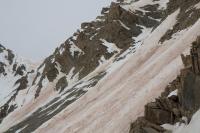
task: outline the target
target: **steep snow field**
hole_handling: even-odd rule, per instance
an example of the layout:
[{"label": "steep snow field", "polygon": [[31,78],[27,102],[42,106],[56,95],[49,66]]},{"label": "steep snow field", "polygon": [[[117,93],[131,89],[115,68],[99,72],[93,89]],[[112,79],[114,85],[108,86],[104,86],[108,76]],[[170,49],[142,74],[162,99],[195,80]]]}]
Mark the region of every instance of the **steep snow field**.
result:
[{"label": "steep snow field", "polygon": [[[37,66],[37,64],[35,64],[28,60],[21,57],[18,57],[16,54],[13,60],[14,62],[11,64],[9,63],[8,58],[8,51],[6,49],[2,51],[4,52],[0,52],[0,63],[4,63],[5,66],[6,64],[5,71],[6,74],[1,74],[0,77],[0,106],[4,105],[7,101],[13,94],[16,90],[15,88],[16,88],[20,85],[16,84],[15,84],[17,80],[21,78],[23,76],[19,75],[15,75],[15,71],[14,73],[13,68],[14,63],[18,64],[19,66],[23,64],[26,68],[26,71],[30,71],[36,68]],[[32,80],[31,78],[30,80]]]},{"label": "steep snow field", "polygon": [[[126,60],[109,65],[109,61],[101,65],[96,71],[107,68],[110,74],[108,75],[87,93],[77,101],[62,111],[57,115],[45,123],[38,129],[34,132],[54,133],[57,131],[65,133],[66,132],[72,133],[76,132],[87,133],[100,133],[104,132],[108,133],[112,132],[117,133],[128,132],[129,128],[129,124],[139,116],[143,114],[144,106],[147,102],[151,101],[160,94],[168,83],[174,79],[178,75],[180,70],[183,66],[180,56],[181,53],[188,52],[191,42],[193,42],[200,33],[200,21],[191,27],[175,35],[172,39],[165,42],[159,45],[159,41],[166,31],[172,27],[176,22],[176,18],[179,11],[178,10],[166,18],[159,27],[152,32],[149,36],[142,40],[143,44],[136,52],[129,55]],[[36,100],[29,103],[25,106],[11,114],[7,117],[0,126],[0,132],[4,131],[11,126],[24,119],[28,115],[47,101],[56,96],[56,95],[52,88],[54,83],[52,83],[47,86],[48,89],[44,89],[40,97]],[[116,65],[113,68],[112,65]]]},{"label": "steep snow field", "polygon": [[[153,100],[158,97],[167,85],[176,78],[183,66],[180,55],[183,53],[186,54],[189,52],[191,43],[193,42],[200,33],[200,19],[193,25],[174,34],[171,39],[161,43],[160,40],[163,35],[177,23],[177,17],[181,10],[178,9],[161,22],[159,26],[155,29],[151,28],[143,27],[141,34],[137,37],[133,37],[136,42],[119,56],[121,57],[126,57],[119,60],[114,57],[108,60],[105,59],[103,55],[99,62],[99,66],[91,73],[79,81],[74,72],[74,68],[71,69],[66,77],[69,83],[65,90],[69,90],[75,86],[79,88],[83,87],[87,92],[81,97],[72,97],[65,99],[68,91],[60,93],[54,90],[59,79],[65,75],[61,70],[60,65],[56,65],[58,72],[56,79],[52,82],[48,82],[46,76],[42,82],[43,87],[39,97],[34,99],[38,86],[33,84],[28,90],[21,90],[15,101],[20,104],[24,100],[19,97],[25,97],[26,102],[5,118],[0,125],[0,132],[4,132],[14,126],[13,130],[24,131],[22,130],[33,125],[35,121],[40,122],[44,116],[46,121],[30,130],[39,133],[53,133],[57,132],[62,133],[127,133],[131,122],[137,119],[137,117],[143,115],[144,108],[145,104]],[[123,8],[131,12],[136,9],[145,12],[142,8],[145,5],[158,4],[160,9],[166,8],[166,4],[169,0],[152,1],[154,0],[141,0],[129,5],[122,5]],[[110,43],[103,39],[101,39],[102,43],[107,49],[108,53],[113,53],[120,52],[120,49],[114,43]],[[60,113],[53,115],[52,118],[46,120],[45,114],[52,114],[57,111],[54,107],[58,108],[63,105],[67,101],[72,101],[77,98],[78,99],[67,107],[63,108]],[[106,72],[106,76],[101,79],[98,83],[93,86],[89,83],[94,81],[90,79],[102,72]],[[76,51],[83,55],[84,53],[77,47],[71,45],[70,52],[74,57]],[[181,127],[174,133],[180,133],[179,130],[190,127],[191,126]],[[37,70],[43,72],[45,64]],[[129,27],[128,27],[122,23],[121,24],[125,29],[129,30]],[[48,106],[44,106],[54,100],[57,102],[53,102]],[[175,91],[170,95],[176,95]],[[59,52],[64,52],[61,48]],[[34,117],[41,117],[41,118],[35,119]],[[53,106],[56,104],[60,104],[57,106]],[[196,121],[197,117],[192,121]],[[40,78],[35,79],[40,81]],[[87,88],[87,85],[92,86]],[[46,108],[47,112],[44,111]],[[60,100],[55,100],[57,98]]]},{"label": "steep snow field", "polygon": [[143,114],[144,106],[147,102],[151,101],[160,94],[168,83],[176,77],[183,66],[180,56],[181,53],[189,52],[190,45],[200,33],[199,25],[200,27],[200,20],[194,25],[183,31],[182,31],[170,40],[163,43],[164,44],[159,45],[159,40],[162,35],[175,24],[177,15],[180,11],[178,10],[168,17],[166,20],[145,39],[141,48],[126,61],[123,65],[119,65],[114,71],[75,103],[70,106],[39,128],[36,132],[54,132],[58,131],[63,132],[100,133],[105,132],[107,133],[112,132],[117,133],[128,132],[130,122],[135,120],[139,116]]}]

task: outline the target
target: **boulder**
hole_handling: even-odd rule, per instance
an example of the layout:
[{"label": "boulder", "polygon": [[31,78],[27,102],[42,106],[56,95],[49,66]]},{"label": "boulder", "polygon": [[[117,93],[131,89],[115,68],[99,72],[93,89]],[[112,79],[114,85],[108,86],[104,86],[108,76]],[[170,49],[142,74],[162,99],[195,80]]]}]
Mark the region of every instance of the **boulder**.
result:
[{"label": "boulder", "polygon": [[146,120],[151,121],[151,122],[159,125],[164,124],[167,122],[168,123],[172,123],[174,119],[172,113],[173,112],[170,112],[161,108],[155,103],[150,103],[146,105],[145,108],[145,116]]},{"label": "boulder", "polygon": [[143,117],[139,117],[141,118],[138,118],[135,122],[131,124],[131,127],[129,133],[164,133],[166,130],[163,128],[147,120]]}]

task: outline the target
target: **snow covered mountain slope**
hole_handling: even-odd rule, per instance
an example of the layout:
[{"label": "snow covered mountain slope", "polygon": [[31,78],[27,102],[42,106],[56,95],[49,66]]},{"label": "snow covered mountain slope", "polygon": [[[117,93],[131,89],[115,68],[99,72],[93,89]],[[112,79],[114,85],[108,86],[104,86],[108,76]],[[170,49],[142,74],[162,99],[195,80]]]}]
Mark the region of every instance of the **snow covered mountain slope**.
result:
[{"label": "snow covered mountain slope", "polygon": [[21,99],[16,99],[16,96],[21,94],[19,93],[21,93],[23,89],[27,89],[25,88],[30,85],[29,82],[30,81],[32,77],[29,75],[33,75],[31,74],[34,73],[34,69],[37,68],[27,60],[19,58],[10,50],[5,48],[5,47],[0,44],[0,90],[0,101],[1,111],[0,122],[4,116],[11,112],[20,105],[15,104],[15,101],[19,101],[18,103],[23,102],[23,100]]},{"label": "snow covered mountain slope", "polygon": [[[180,55],[183,52],[188,51],[190,45],[195,39],[195,38],[200,32],[197,27],[199,27],[200,21],[193,27],[183,34],[173,43],[167,43],[161,46],[158,46],[159,34],[160,36],[164,28],[169,28],[173,25],[167,24],[170,22],[169,21],[173,24],[172,20],[176,18],[178,11],[177,11],[167,18],[168,22],[163,21],[163,26],[155,30],[152,34],[155,37],[149,36],[144,43],[144,47],[142,47],[126,62],[118,69],[112,73],[100,83],[85,95],[81,98],[74,104],[56,116],[44,125],[35,132],[53,132],[57,131],[66,132],[82,132],[87,133],[116,132],[114,133],[128,132],[129,128],[129,123],[134,120],[143,113],[143,109],[145,104],[160,94],[163,88],[172,80],[178,75],[179,71],[182,66]],[[65,123],[70,123],[66,125]]]},{"label": "snow covered mountain slope", "polygon": [[[146,0],[132,1],[128,0],[122,2],[112,3],[110,7],[103,8],[102,15],[97,17],[94,21],[82,24],[80,29],[70,38],[65,41],[60,47],[56,48],[55,52],[51,55],[32,73],[33,79],[31,83],[18,93],[13,101],[14,104],[18,105],[11,114],[6,108],[3,112],[7,112],[0,126],[0,132],[50,132],[72,133],[76,132],[87,133],[113,133],[126,133],[129,129],[129,124],[139,116],[143,114],[145,104],[161,94],[164,87],[178,75],[180,70],[183,66],[180,55],[189,51],[190,45],[200,33],[200,19],[200,11],[198,7],[199,0],[184,1],[180,0]],[[24,99],[22,104],[17,99]],[[9,107],[13,105],[12,102]]]}]

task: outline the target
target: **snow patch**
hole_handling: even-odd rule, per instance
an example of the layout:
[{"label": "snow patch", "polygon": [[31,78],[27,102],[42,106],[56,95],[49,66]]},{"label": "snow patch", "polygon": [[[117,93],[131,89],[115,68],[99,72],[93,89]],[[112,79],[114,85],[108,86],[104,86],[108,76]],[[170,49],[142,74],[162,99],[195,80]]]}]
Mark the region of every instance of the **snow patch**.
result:
[{"label": "snow patch", "polygon": [[71,69],[67,75],[66,74],[67,83],[68,81],[68,86],[71,86],[69,85],[76,83],[74,82],[78,81],[79,77],[79,72],[75,74],[74,71],[75,71],[75,67],[71,68]]},{"label": "snow patch", "polygon": [[178,90],[177,89],[173,91],[167,96],[169,97],[173,96],[177,96]]},{"label": "snow patch", "polygon": [[119,20],[118,21],[121,25],[123,27],[128,30],[130,30],[130,28],[128,27],[123,23]]},{"label": "snow patch", "polygon": [[106,47],[107,47],[108,54],[109,53],[120,52],[120,50],[114,43],[110,43],[108,42],[104,39],[100,39],[100,41],[104,42],[101,44],[104,45]]}]

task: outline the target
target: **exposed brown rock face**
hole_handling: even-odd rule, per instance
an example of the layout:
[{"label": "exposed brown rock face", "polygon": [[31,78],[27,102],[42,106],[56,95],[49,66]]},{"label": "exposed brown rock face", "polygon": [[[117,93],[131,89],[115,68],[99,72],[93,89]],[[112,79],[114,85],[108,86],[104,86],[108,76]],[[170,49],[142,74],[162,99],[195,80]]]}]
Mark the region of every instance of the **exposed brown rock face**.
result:
[{"label": "exposed brown rock face", "polygon": [[[185,116],[190,120],[192,116],[200,107],[200,73],[199,69],[200,61],[200,37],[198,37],[196,41],[196,42],[193,43],[190,55],[184,56],[182,54],[182,59],[185,66],[185,68],[181,70],[181,74],[171,83],[166,87],[165,92],[163,92],[159,98],[155,100],[155,102],[150,103],[145,106],[145,114],[143,118],[139,118],[133,123],[131,125],[130,133],[165,133],[170,131],[165,131],[160,125],[168,123],[173,124],[180,121],[183,116]],[[169,96],[170,92],[175,91],[173,90],[178,90],[178,96],[173,95]]]},{"label": "exposed brown rock face", "polygon": [[165,131],[163,128],[155,124],[148,121],[143,117],[142,117],[140,118],[139,118],[133,123],[131,125],[130,133],[160,133]]},{"label": "exposed brown rock face", "polygon": [[[62,73],[67,74],[73,69],[74,74],[79,73],[79,79],[81,79],[97,68],[102,57],[108,59],[115,55],[119,54],[128,49],[135,41],[132,37],[137,37],[142,31],[143,27],[151,28],[156,26],[160,23],[158,21],[148,16],[153,16],[149,13],[155,14],[159,12],[159,14],[164,11],[157,11],[156,10],[156,7],[152,9],[149,9],[148,14],[143,14],[140,12],[130,12],[122,8],[119,3],[112,2],[110,7],[103,8],[100,16],[98,16],[96,20],[91,22],[86,22],[81,24],[81,30],[79,30],[71,37],[64,42],[60,47],[56,49],[54,53],[46,59],[42,65],[45,65],[43,72],[37,75],[43,75],[37,77],[40,78],[38,85],[38,89],[36,97],[39,96],[40,91],[42,88],[42,82],[46,76],[50,82],[54,81],[59,73],[57,68],[60,67]],[[107,47],[103,45],[103,41],[101,40],[105,40],[109,43],[114,43],[120,51],[108,52]],[[73,47],[80,49],[72,53]],[[160,19],[165,17],[161,15],[156,17]],[[67,86],[67,82],[66,82],[61,86]],[[59,79],[60,82],[63,79]]]},{"label": "exposed brown rock face", "polygon": [[191,115],[196,112],[200,107],[200,98],[199,100],[200,92],[200,54],[200,36],[195,43],[194,41],[191,51],[190,62],[191,60],[192,64],[187,66],[187,68],[182,71],[182,80],[181,84],[182,86],[179,92],[179,97],[181,105],[185,111],[184,113],[189,117],[193,116]]},{"label": "exposed brown rock face", "polygon": [[179,106],[177,102],[171,99],[167,98],[158,98],[160,99],[156,99],[156,102],[150,103],[146,105],[145,110],[145,118],[150,121],[156,124],[161,125],[166,123],[170,123],[172,124],[176,121],[178,120],[176,119],[180,117],[180,112],[178,112],[179,108]]},{"label": "exposed brown rock face", "polygon": [[62,76],[64,77],[60,78],[56,85],[56,90],[62,92],[63,91],[66,86],[67,88],[68,83],[66,77],[67,76]]},{"label": "exposed brown rock face", "polygon": [[18,80],[17,80],[15,84],[19,84],[19,87],[17,88],[18,90],[22,90],[27,88],[28,80],[27,81],[27,76],[23,76],[23,77]]}]

